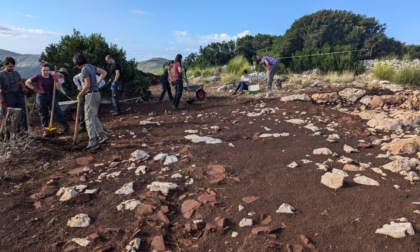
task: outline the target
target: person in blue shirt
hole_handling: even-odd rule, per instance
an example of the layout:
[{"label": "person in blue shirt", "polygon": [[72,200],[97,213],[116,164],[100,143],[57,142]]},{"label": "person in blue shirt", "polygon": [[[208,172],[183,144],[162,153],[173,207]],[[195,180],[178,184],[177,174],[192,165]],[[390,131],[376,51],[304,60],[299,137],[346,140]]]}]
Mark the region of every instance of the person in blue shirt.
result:
[{"label": "person in blue shirt", "polygon": [[279,67],[279,62],[277,59],[267,56],[265,56],[260,59],[258,55],[257,58],[256,64],[259,65],[263,65],[266,70],[267,88],[269,90],[271,90],[273,78],[276,72]]}]

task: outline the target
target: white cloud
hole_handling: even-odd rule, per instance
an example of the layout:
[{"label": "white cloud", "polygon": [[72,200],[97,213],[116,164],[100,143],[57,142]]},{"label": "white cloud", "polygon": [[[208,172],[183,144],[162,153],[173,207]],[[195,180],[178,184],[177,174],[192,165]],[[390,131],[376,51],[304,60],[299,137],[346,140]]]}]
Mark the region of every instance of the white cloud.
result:
[{"label": "white cloud", "polygon": [[7,27],[3,25],[0,24],[0,37],[9,37],[22,38],[26,38],[48,36],[57,36],[61,35],[60,33],[51,31],[47,31],[42,29],[38,29],[30,28],[31,29],[16,27]]},{"label": "white cloud", "polygon": [[211,34],[205,35],[195,34],[191,34],[187,31],[173,31],[173,36],[175,40],[178,44],[186,44],[186,45],[199,47],[200,46],[205,46],[209,44],[214,42],[218,42],[234,40],[234,41],[240,38],[250,34],[250,30],[246,30],[244,31],[232,36],[228,34],[224,33],[218,34]]},{"label": "white cloud", "polygon": [[134,9],[130,11],[133,13],[133,14],[146,16],[153,15],[150,13],[146,12],[142,10],[138,10]]},{"label": "white cloud", "polygon": [[36,16],[34,16],[30,14],[25,14],[20,12],[16,12],[17,15],[22,16],[29,18],[39,18]]}]

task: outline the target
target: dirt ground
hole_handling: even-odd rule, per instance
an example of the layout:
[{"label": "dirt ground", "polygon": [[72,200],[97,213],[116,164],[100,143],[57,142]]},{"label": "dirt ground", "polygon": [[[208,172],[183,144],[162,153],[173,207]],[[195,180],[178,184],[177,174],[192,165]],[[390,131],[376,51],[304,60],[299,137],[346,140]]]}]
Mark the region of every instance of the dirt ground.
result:
[{"label": "dirt ground", "polygon": [[[80,150],[87,144],[87,134],[82,132],[77,146],[72,146],[72,135],[60,135],[53,139],[35,138],[21,154],[0,163],[0,227],[0,251],[123,251],[133,238],[141,238],[141,251],[163,250],[172,251],[420,251],[420,215],[412,212],[419,206],[411,203],[420,201],[420,183],[409,183],[400,175],[386,171],[386,178],[370,170],[359,172],[349,172],[343,188],[333,190],[319,183],[324,172],[318,169],[316,163],[326,163],[331,168],[344,168],[336,156],[312,155],[313,149],[326,147],[339,154],[378,168],[390,160],[375,158],[381,152],[380,147],[360,148],[360,152],[347,154],[342,150],[345,143],[355,148],[362,140],[369,143],[388,134],[372,135],[367,131],[366,123],[356,116],[341,113],[334,109],[305,102],[281,102],[279,98],[256,100],[247,95],[231,97],[208,91],[207,97],[190,105],[185,103],[186,94],[182,103],[185,109],[174,111],[166,96],[163,102],[137,102],[133,100],[122,103],[124,113],[116,118],[110,115],[111,105],[101,105],[100,118],[111,140],[95,153],[85,153]],[[412,224],[417,234],[398,239],[375,233],[375,229],[405,216]],[[61,202],[56,194],[59,188],[85,184],[90,189],[99,189],[94,195],[80,193],[69,201]],[[151,170],[146,174],[135,175],[134,170],[128,170],[130,154],[137,150],[146,151],[151,157],[135,161],[135,166],[145,165]],[[173,182],[179,186],[166,196],[159,192],[150,192],[147,186],[154,181]],[[197,135],[222,139],[222,144],[193,143],[183,137],[190,134],[184,130],[198,130]],[[92,221],[88,227],[74,228],[67,226],[67,220],[80,213],[87,213]],[[321,129],[321,135],[314,135],[311,130],[284,121],[293,118],[309,120]],[[357,185],[352,179],[358,173],[379,181],[380,186]],[[138,199],[141,203],[135,210],[118,211],[116,206],[128,199]],[[178,162],[168,165],[152,159],[160,152],[178,156]],[[325,138],[331,133],[326,126],[333,122],[337,123],[335,132],[342,137],[337,143],[329,143]],[[134,182],[134,193],[127,195],[116,195],[116,191],[128,182]],[[294,214],[275,213],[283,202],[295,207]],[[264,108],[273,108],[272,112],[251,118],[246,114]],[[98,180],[99,174],[121,171],[120,176]],[[87,237],[91,242],[85,247],[79,246],[72,239]],[[260,138],[261,133],[289,133],[289,136]],[[239,227],[242,218],[253,219],[253,227]],[[36,116],[31,119],[38,137],[42,131]],[[187,213],[187,202],[197,204]],[[145,119],[159,124],[140,125]],[[295,168],[286,167],[294,161],[300,165]],[[174,173],[182,174],[182,178],[171,178]],[[113,161],[121,162],[115,167],[109,167]],[[84,167],[89,167],[93,172],[83,172]],[[153,93],[157,95],[159,88],[154,86]],[[312,161],[304,164],[303,159]],[[164,244],[158,242],[163,237]]]}]

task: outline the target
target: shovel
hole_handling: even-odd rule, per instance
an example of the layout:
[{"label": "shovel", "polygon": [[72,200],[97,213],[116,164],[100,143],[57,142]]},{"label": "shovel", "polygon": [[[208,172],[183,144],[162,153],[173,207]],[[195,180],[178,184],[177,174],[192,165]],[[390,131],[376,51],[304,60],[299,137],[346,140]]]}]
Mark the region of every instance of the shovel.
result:
[{"label": "shovel", "polygon": [[[48,128],[44,128],[45,135],[51,137],[55,137],[57,129],[53,127],[53,123],[54,111],[55,104],[56,88],[56,81],[54,81],[53,90],[53,96],[52,100],[51,113],[50,117],[49,126]],[[55,66],[55,72],[57,71]]]},{"label": "shovel", "polygon": [[29,133],[30,127],[30,123],[29,119],[30,121],[29,115],[28,102],[27,95],[24,95],[25,108],[26,118],[27,125],[28,131]]},{"label": "shovel", "polygon": [[79,130],[78,129],[79,125],[79,121],[81,106],[81,99],[77,99],[77,107],[76,114],[75,125],[73,141],[73,145],[75,145],[77,142],[78,138],[78,134]]}]

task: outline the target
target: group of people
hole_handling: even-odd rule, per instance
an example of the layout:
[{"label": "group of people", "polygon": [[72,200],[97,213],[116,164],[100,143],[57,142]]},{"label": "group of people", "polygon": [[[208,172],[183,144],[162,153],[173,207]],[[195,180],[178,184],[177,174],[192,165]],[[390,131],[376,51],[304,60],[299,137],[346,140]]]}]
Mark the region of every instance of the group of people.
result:
[{"label": "group of people", "polygon": [[[165,94],[167,91],[169,99],[172,103],[172,108],[176,110],[184,109],[180,105],[180,101],[182,96],[183,90],[183,74],[187,74],[182,71],[182,54],[177,54],[174,60],[168,62],[167,66],[164,67],[164,71],[160,78],[160,81],[162,86],[162,90],[159,99],[160,103],[162,101]],[[175,97],[173,97],[171,89],[171,84],[175,89]]]},{"label": "group of people", "polygon": [[[50,113],[54,102],[54,108],[53,115],[63,127],[63,133],[69,133],[69,125],[60,107],[57,99],[53,99],[55,89],[67,96],[63,87],[64,79],[68,74],[67,69],[61,68],[57,71],[51,71],[50,66],[47,62],[41,63],[40,68],[41,73],[28,78],[24,84],[20,75],[15,69],[16,61],[11,57],[6,57],[3,64],[3,69],[0,73],[0,101],[3,119],[5,115],[8,107],[21,109],[21,131],[26,131],[29,125],[26,114],[26,101],[25,97],[29,92],[28,88],[33,90],[36,94],[36,103],[41,122],[41,126],[45,128],[49,127]],[[100,85],[105,86],[104,79],[108,73],[105,70],[89,64],[84,55],[77,52],[73,58],[74,65],[82,71],[72,78],[78,90],[77,100],[80,102],[83,109],[82,112],[80,128],[75,130],[83,131],[87,131],[89,138],[89,144],[82,150],[87,151],[94,151],[100,148],[100,144],[108,141],[108,137],[98,117],[98,113],[101,100],[101,96],[99,92]],[[121,114],[120,102],[119,101],[122,89],[121,76],[121,68],[111,55],[106,55],[105,62],[111,65],[111,75],[108,82],[111,86],[114,111],[112,115],[116,116]],[[45,130],[43,136],[47,135]]]}]

